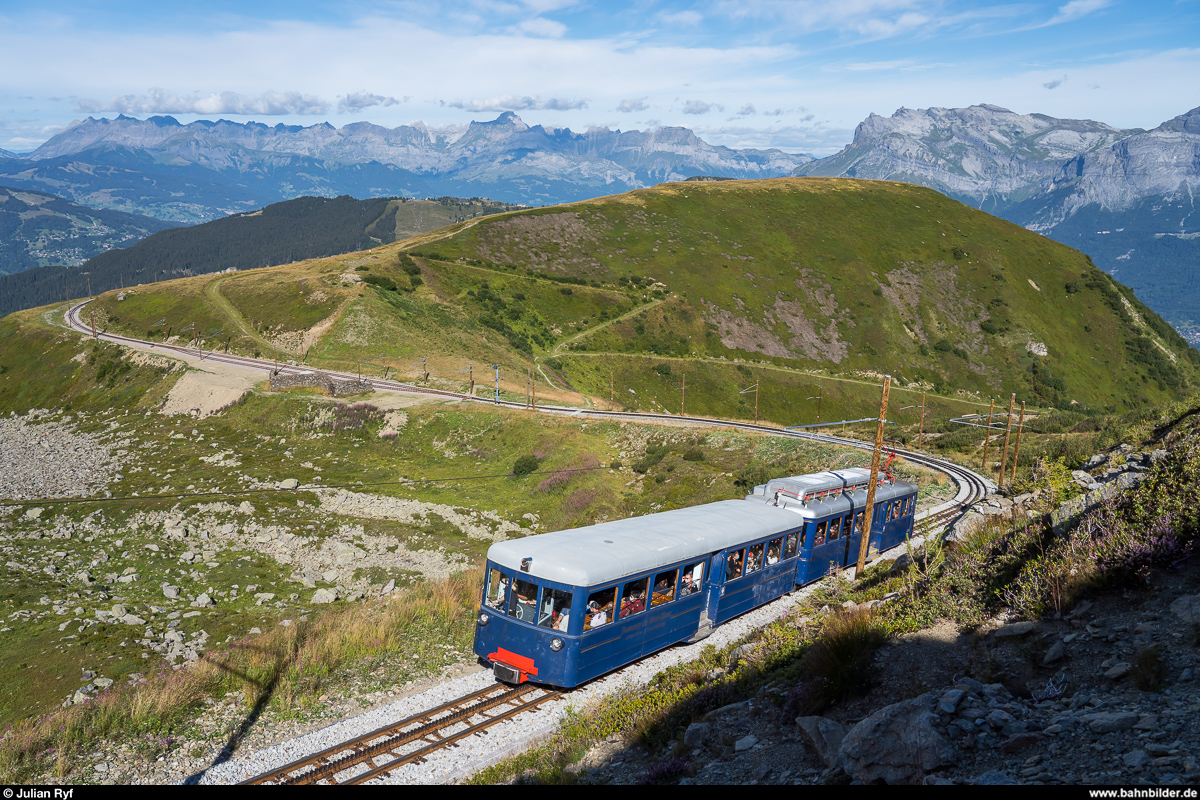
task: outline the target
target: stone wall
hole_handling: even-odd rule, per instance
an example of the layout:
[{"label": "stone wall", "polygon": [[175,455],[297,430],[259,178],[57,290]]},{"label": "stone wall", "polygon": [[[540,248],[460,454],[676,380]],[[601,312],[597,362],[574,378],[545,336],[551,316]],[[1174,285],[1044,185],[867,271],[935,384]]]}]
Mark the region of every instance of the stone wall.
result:
[{"label": "stone wall", "polygon": [[270,379],[270,387],[272,391],[280,391],[288,389],[305,387],[324,389],[336,397],[369,392],[373,390],[370,382],[362,379],[336,379],[324,373],[312,371],[292,374],[274,373]]}]

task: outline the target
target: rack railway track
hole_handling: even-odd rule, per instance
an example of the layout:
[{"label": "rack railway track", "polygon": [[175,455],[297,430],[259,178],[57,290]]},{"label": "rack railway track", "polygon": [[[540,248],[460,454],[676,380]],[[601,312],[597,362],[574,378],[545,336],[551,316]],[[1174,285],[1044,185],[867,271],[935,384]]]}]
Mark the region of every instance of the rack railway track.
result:
[{"label": "rack railway track", "polygon": [[[563,693],[528,684],[513,687],[498,683],[246,780],[244,784],[302,785],[307,784],[359,784],[378,778],[407,764],[421,763],[428,755],[546,703]],[[960,515],[995,489],[988,479],[963,466],[919,452],[896,449],[897,456],[947,474],[959,488],[954,499],[918,517],[913,537],[939,534]],[[873,444],[846,438],[713,418],[637,412],[624,412],[542,405],[536,411],[564,416],[578,416],[715,426],[869,450]],[[96,332],[96,338],[139,349],[166,353],[270,373],[297,374],[308,368],[174,345],[158,344],[110,333]],[[529,408],[523,403],[484,398],[395,381],[365,378],[376,391],[430,395],[454,400],[523,409]],[[70,308],[65,315],[67,324],[77,332],[93,334],[79,315],[87,300]],[[338,379],[358,379],[357,375],[321,370]]]},{"label": "rack railway track", "polygon": [[560,692],[529,684],[514,686],[497,683],[434,708],[414,715],[246,780],[240,785],[349,785],[366,783],[408,764],[421,763],[431,752],[453,746],[461,739],[485,732],[489,728],[561,696]]}]

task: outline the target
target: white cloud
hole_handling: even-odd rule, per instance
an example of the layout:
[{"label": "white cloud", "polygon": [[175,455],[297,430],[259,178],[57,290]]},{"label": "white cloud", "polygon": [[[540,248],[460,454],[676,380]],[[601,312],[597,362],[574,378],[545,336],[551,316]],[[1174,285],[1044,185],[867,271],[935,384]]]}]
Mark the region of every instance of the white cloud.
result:
[{"label": "white cloud", "polygon": [[397,105],[403,102],[408,102],[411,98],[406,96],[402,99],[364,92],[348,93],[339,98],[337,109],[339,113],[352,113],[373,107],[387,107]]},{"label": "white cloud", "polygon": [[657,17],[663,22],[670,25],[694,27],[700,24],[704,20],[703,15],[693,10],[689,10],[678,12],[660,12]]},{"label": "white cloud", "polygon": [[616,106],[617,111],[626,113],[633,112],[646,111],[650,107],[644,102],[647,98],[643,97],[635,99],[622,99]]},{"label": "white cloud", "polygon": [[1056,89],[1069,79],[1064,74],[1062,77],[1043,83],[1043,87],[1049,90]]},{"label": "white cloud", "polygon": [[736,116],[740,117],[752,115],[756,114],[757,112],[753,104],[746,103],[737,113]]},{"label": "white cloud", "polygon": [[587,101],[552,97],[545,100],[530,96],[517,96],[509,95],[485,100],[453,101],[445,104],[447,106],[473,112],[492,112],[534,110],[546,110],[563,111],[583,109],[587,108]]},{"label": "white cloud", "polygon": [[1059,8],[1055,16],[1045,24],[1046,26],[1059,24],[1074,21],[1111,5],[1111,0],[1072,0]]},{"label": "white cloud", "polygon": [[699,100],[688,100],[683,104],[682,113],[690,115],[698,115],[705,114],[713,110],[723,111],[725,106],[715,103],[711,103]]},{"label": "white cloud", "polygon": [[82,98],[77,99],[79,113],[95,113],[112,112],[130,114],[192,114],[213,115],[220,114],[273,116],[296,115],[323,115],[329,112],[329,104],[318,97],[293,91],[287,92],[267,91],[257,95],[246,95],[231,91],[184,95],[176,94],[160,88],[152,88],[146,94],[115,96],[106,102]]},{"label": "white cloud", "polygon": [[535,36],[551,38],[561,38],[568,30],[566,25],[553,20],[538,17],[521,22],[517,27],[521,32]]}]

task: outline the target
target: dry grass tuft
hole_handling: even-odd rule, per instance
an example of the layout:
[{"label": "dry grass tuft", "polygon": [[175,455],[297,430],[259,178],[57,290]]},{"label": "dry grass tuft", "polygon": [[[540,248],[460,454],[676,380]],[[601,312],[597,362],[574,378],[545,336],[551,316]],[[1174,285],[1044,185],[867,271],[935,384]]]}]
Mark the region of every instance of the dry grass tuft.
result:
[{"label": "dry grass tuft", "polygon": [[419,584],[381,601],[331,609],[312,619],[245,638],[207,653],[188,669],[164,670],[136,686],[116,686],[94,699],[9,728],[0,741],[0,782],[13,783],[50,773],[61,779],[69,773],[74,754],[98,739],[163,734],[203,709],[205,699],[240,691],[254,710],[270,707],[283,711],[300,709],[314,702],[342,670],[362,660],[394,653],[428,642],[441,643],[452,637],[455,627],[472,618],[484,572],[478,567],[436,582]]}]

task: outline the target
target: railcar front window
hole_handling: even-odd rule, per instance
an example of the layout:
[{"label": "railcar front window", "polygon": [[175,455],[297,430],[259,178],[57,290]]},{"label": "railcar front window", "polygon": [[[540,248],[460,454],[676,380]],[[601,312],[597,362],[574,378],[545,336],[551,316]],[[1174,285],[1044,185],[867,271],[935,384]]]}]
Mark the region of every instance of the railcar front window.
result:
[{"label": "railcar front window", "polygon": [[537,601],[538,588],[536,584],[518,578],[514,582],[515,599],[510,604],[509,615],[528,623],[536,623]]},{"label": "railcar front window", "polygon": [[726,582],[731,581],[741,577],[743,573],[744,557],[744,550],[739,550],[727,554],[726,573]]},{"label": "railcar front window", "polygon": [[498,610],[502,613],[505,613],[508,591],[509,577],[496,569],[491,569],[489,573],[487,585],[485,592],[485,603],[488,607]]},{"label": "railcar front window", "polygon": [[748,551],[746,569],[747,574],[757,571],[763,566],[763,558],[764,544],[760,543],[750,547]]},{"label": "railcar front window", "polygon": [[785,538],[784,559],[790,559],[796,556],[799,543],[799,533],[791,533]]},{"label": "railcar front window", "polygon": [[684,597],[699,591],[703,582],[704,562],[699,562],[685,568],[681,578],[679,596]]},{"label": "railcar front window", "polygon": [[620,618],[624,619],[644,611],[646,607],[646,603],[649,577],[645,577],[626,584],[622,595],[620,614]]},{"label": "railcar front window", "polygon": [[671,571],[659,573],[654,580],[652,599],[652,606],[656,606],[670,602],[675,599],[676,586],[678,574],[678,570],[671,570]]},{"label": "railcar front window", "polygon": [[538,623],[539,626],[552,628],[565,633],[569,624],[569,616],[572,597],[572,592],[546,587],[543,591]]},{"label": "railcar front window", "polygon": [[782,539],[775,539],[770,541],[767,547],[766,560],[766,565],[773,565],[778,563],[781,557],[782,543]]},{"label": "railcar front window", "polygon": [[615,617],[614,611],[616,607],[617,588],[613,586],[593,593],[589,596],[585,612],[583,630],[585,631],[603,626],[612,622]]}]

